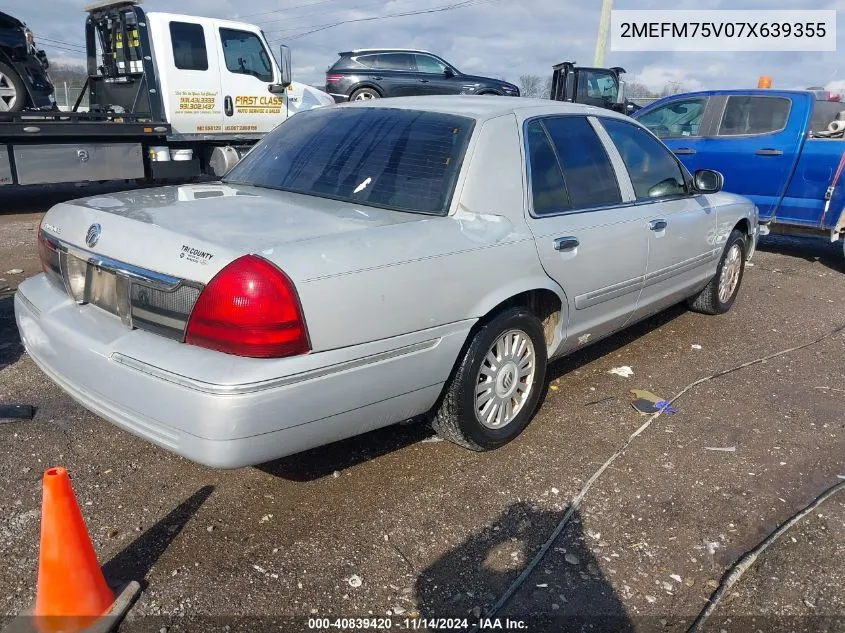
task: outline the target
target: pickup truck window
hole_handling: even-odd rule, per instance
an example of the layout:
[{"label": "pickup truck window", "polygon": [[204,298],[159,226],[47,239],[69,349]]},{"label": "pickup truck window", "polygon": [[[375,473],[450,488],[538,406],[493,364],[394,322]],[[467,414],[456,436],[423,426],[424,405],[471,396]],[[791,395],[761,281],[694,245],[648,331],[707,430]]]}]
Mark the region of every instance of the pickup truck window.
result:
[{"label": "pickup truck window", "polygon": [[727,101],[718,132],[718,136],[759,135],[781,131],[785,129],[791,107],[791,100],[783,97],[730,95]]},{"label": "pickup truck window", "polygon": [[603,118],[601,122],[620,154],[630,176],[638,200],[650,200],[687,194],[684,175],[674,155],[659,142],[643,130],[632,124],[615,119]]},{"label": "pickup truck window", "polygon": [[208,61],[204,30],[201,24],[181,22],[170,22],[169,27],[171,38],[174,61],[176,69],[204,71],[208,70]]},{"label": "pickup truck window", "polygon": [[813,102],[810,126],[810,130],[814,132],[825,131],[831,122],[835,121],[840,112],[845,110],[845,103],[817,100]]},{"label": "pickup truck window", "polygon": [[318,109],[299,112],[266,136],[231,171],[225,181],[339,200],[358,205],[366,205],[405,211],[442,215],[447,212],[475,120],[455,115],[384,107],[380,108]]},{"label": "pickup truck window", "polygon": [[661,138],[696,137],[700,135],[700,128],[702,119],[708,99],[704,98],[693,98],[689,99],[678,99],[657,108],[639,117],[638,121],[649,129],[652,133]]},{"label": "pickup truck window", "polygon": [[621,195],[614,169],[600,139],[586,118],[582,116],[551,116],[543,119],[543,124],[551,138],[568,187],[573,209],[580,209],[612,205],[621,203]]},{"label": "pickup truck window", "polygon": [[220,33],[226,65],[229,71],[238,74],[252,75],[265,82],[273,82],[273,71],[270,59],[260,39],[255,33],[225,28],[221,28]]}]

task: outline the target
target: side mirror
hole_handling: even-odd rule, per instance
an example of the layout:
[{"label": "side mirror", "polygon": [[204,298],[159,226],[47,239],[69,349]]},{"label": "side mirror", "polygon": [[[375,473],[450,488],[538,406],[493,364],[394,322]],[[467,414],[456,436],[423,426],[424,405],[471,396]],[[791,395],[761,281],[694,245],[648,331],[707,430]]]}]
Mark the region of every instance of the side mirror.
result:
[{"label": "side mirror", "polygon": [[268,88],[269,92],[273,94],[284,94],[286,90],[292,83],[291,56],[290,48],[285,45],[280,45],[281,78],[281,82],[277,84],[270,84]]},{"label": "side mirror", "polygon": [[450,67],[446,67],[444,71],[444,76],[447,78],[451,78],[455,76],[455,72]]},{"label": "side mirror", "polygon": [[693,176],[693,182],[697,191],[703,193],[716,193],[722,190],[724,183],[724,177],[720,172],[708,169],[698,169]]},{"label": "side mirror", "polygon": [[618,89],[615,103],[620,104],[625,103],[625,81],[620,79],[618,83]]}]

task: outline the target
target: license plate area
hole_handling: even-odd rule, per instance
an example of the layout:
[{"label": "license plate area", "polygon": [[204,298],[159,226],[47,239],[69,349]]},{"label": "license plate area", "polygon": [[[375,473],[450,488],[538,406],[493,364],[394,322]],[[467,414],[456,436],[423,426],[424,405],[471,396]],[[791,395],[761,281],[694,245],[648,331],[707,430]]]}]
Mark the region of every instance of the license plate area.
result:
[{"label": "license plate area", "polygon": [[131,318],[129,296],[129,284],[128,280],[93,264],[68,252],[64,272],[66,286],[73,299],[80,303],[88,303],[119,317],[124,324],[131,327]]}]

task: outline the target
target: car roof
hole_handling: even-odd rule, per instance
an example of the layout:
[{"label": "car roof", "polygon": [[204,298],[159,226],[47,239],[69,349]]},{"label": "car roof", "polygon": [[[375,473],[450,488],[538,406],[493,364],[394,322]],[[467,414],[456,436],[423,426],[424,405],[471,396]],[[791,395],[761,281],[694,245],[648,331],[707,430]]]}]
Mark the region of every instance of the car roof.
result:
[{"label": "car roof", "polygon": [[340,52],[339,56],[346,56],[355,54],[370,53],[383,53],[402,52],[428,54],[435,55],[429,51],[420,49],[400,48],[363,48],[361,49],[356,49],[349,51]]},{"label": "car roof", "polygon": [[612,117],[632,121],[629,117],[610,110],[582,104],[550,100],[519,97],[476,95],[425,95],[345,102],[332,107],[351,108],[394,108],[451,114],[468,117],[481,121],[511,114],[523,117],[542,115],[565,114],[576,114]]}]

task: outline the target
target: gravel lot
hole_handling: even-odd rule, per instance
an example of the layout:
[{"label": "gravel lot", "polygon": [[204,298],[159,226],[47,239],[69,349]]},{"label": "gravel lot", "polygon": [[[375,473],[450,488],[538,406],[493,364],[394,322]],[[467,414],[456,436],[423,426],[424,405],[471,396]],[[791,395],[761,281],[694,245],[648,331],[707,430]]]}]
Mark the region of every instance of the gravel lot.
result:
[{"label": "gravel lot", "polygon": [[[76,405],[41,374],[19,345],[10,298],[19,282],[40,271],[33,240],[45,199],[32,196],[21,200],[0,199],[0,208],[16,212],[0,216],[0,403],[36,405],[35,419],[0,425],[0,613],[14,616],[35,598],[42,471],[55,464],[68,467],[93,541],[109,581],[141,580],[145,588],[122,630],[308,630],[308,617],[392,616],[395,629],[408,617],[475,619],[497,601],[552,532],[584,483],[646,419],[629,405],[629,389],[645,389],[669,398],[697,379],[817,339],[845,324],[845,287],[841,245],[766,238],[749,269],[733,311],[721,317],[707,317],[676,308],[554,365],[550,390],[536,419],[518,440],[493,453],[475,454],[434,438],[419,424],[400,425],[255,468],[219,472],[187,462],[119,430]],[[790,516],[845,475],[845,331],[804,348],[699,384],[674,403],[677,413],[658,417],[603,474],[545,557],[499,613],[532,631],[576,630],[686,631],[727,568]],[[706,631],[845,630],[845,493],[835,496],[768,550],[719,606]],[[621,364],[634,368],[627,379],[606,372]]]}]

